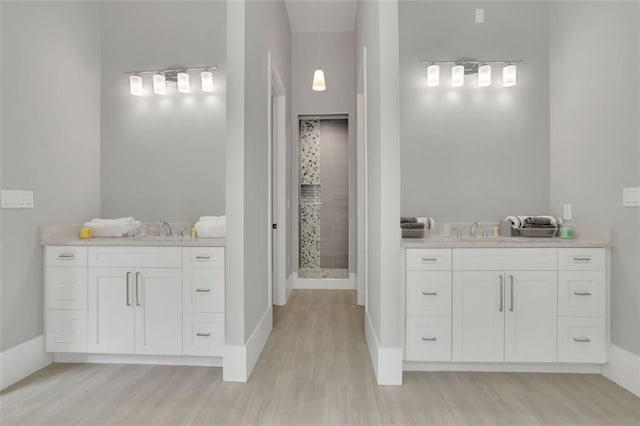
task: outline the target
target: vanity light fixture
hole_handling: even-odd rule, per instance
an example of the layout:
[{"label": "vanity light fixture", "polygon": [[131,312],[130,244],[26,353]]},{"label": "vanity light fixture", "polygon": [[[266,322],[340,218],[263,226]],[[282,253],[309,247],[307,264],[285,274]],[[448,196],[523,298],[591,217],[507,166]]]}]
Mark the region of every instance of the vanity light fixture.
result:
[{"label": "vanity light fixture", "polygon": [[324,91],[326,90],[326,86],[324,72],[322,69],[316,69],[314,73],[314,75],[312,85],[312,90],[317,91]]},{"label": "vanity light fixture", "polygon": [[182,68],[148,70],[130,71],[126,71],[125,74],[129,75],[129,88],[131,95],[138,96],[143,96],[143,75],[152,75],[153,90],[154,94],[163,95],[167,94],[167,82],[176,83],[178,92],[183,93],[191,93],[190,78],[189,71],[197,71],[201,72],[201,85],[202,91],[208,93],[213,92],[213,75],[212,71],[218,68],[214,66],[206,66],[202,67]]},{"label": "vanity light fixture", "polygon": [[427,86],[430,87],[434,87],[439,85],[440,83],[440,66],[436,64],[432,64],[427,67]]},{"label": "vanity light fixture", "polygon": [[129,79],[130,85],[130,91],[131,95],[136,96],[141,96],[143,92],[142,79],[142,77],[138,75],[130,75]]},{"label": "vanity light fixture", "polygon": [[190,85],[189,74],[185,71],[177,73],[177,88],[180,93],[189,93],[190,91]]},{"label": "vanity light fixture", "polygon": [[503,73],[503,87],[512,87],[517,84],[516,71],[516,63],[522,62],[522,60],[482,60],[484,61],[460,59],[461,60],[422,60],[421,63],[427,65],[427,87],[434,87],[439,85],[439,80],[440,66],[446,64],[451,66],[451,87],[460,87],[464,86],[464,75],[477,74],[478,87],[487,87],[492,85],[492,64],[504,64]]}]

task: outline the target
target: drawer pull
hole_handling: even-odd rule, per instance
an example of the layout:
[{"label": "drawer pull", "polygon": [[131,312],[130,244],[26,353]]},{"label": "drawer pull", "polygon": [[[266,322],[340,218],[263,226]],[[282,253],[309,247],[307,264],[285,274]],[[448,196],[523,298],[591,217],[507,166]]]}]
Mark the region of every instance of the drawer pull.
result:
[{"label": "drawer pull", "polygon": [[201,337],[207,337],[211,336],[211,332],[207,333],[197,333],[196,336]]},{"label": "drawer pull", "polygon": [[439,294],[436,292],[422,292],[422,295],[427,296],[436,296]]},{"label": "drawer pull", "polygon": [[500,280],[500,286],[499,305],[499,312],[503,312],[504,310],[504,276],[501,275],[499,276]]},{"label": "drawer pull", "polygon": [[196,292],[205,293],[207,293],[211,291],[211,289],[202,289],[198,288],[200,289],[196,289]]},{"label": "drawer pull", "polygon": [[71,253],[65,253],[57,255],[58,259],[71,259],[75,258],[75,254]]},{"label": "drawer pull", "polygon": [[577,262],[590,262],[591,260],[591,258],[589,257],[573,257],[573,260]]},{"label": "drawer pull", "polygon": [[210,258],[210,256],[196,256],[195,258],[198,260],[209,260]]},{"label": "drawer pull", "polygon": [[435,258],[426,258],[424,257],[420,259],[424,262],[435,262],[439,259]]},{"label": "drawer pull", "polygon": [[437,341],[437,338],[435,337],[422,337],[422,340],[425,341]]},{"label": "drawer pull", "polygon": [[588,338],[575,338],[574,336],[573,340],[576,342],[581,343],[589,343],[592,341]]},{"label": "drawer pull", "polygon": [[590,296],[593,294],[589,292],[574,292],[574,295],[579,296]]}]

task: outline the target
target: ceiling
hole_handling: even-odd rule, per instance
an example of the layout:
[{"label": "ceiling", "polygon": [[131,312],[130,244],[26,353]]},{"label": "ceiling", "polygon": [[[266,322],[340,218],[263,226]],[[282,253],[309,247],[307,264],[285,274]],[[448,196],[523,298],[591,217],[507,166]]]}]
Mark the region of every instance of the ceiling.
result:
[{"label": "ceiling", "polygon": [[286,8],[292,32],[322,32],[353,31],[355,26],[355,21],[357,5],[356,0],[285,0]]}]

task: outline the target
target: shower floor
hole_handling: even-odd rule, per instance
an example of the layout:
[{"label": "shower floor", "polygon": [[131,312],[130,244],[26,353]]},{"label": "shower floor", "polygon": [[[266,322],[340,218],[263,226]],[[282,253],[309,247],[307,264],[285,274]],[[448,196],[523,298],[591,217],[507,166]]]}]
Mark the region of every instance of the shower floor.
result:
[{"label": "shower floor", "polygon": [[328,268],[310,269],[304,268],[298,270],[298,278],[309,278],[316,279],[320,278],[343,279],[349,278],[348,269],[338,269]]}]

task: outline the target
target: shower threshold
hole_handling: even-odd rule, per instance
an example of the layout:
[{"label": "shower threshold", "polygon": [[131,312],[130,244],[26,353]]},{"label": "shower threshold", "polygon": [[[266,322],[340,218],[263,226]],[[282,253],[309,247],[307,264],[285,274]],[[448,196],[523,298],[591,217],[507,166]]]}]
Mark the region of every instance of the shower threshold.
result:
[{"label": "shower threshold", "polygon": [[320,279],[324,278],[333,279],[348,279],[349,277],[348,269],[326,268],[318,268],[314,269],[306,268],[301,268],[298,272],[298,277],[305,279],[309,278],[312,279]]}]

